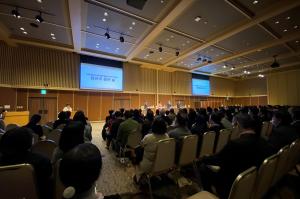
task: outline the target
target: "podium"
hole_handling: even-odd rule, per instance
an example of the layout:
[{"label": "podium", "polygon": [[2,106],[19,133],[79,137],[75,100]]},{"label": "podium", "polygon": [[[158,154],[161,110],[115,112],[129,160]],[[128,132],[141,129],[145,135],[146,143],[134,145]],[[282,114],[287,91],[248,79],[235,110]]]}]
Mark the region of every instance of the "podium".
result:
[{"label": "podium", "polygon": [[5,125],[12,124],[16,124],[20,126],[22,126],[26,125],[29,121],[29,111],[22,111],[18,112],[6,112],[5,119],[4,118]]}]

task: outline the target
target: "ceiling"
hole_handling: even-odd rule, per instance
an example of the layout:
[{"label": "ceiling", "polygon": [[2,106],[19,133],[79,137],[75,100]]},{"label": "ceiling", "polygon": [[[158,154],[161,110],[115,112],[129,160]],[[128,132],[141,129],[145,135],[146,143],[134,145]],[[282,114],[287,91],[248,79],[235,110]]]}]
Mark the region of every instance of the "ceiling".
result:
[{"label": "ceiling", "polygon": [[[229,78],[237,78],[254,77],[274,70],[269,66],[273,63],[273,56],[277,54],[277,60],[281,65],[282,70],[290,70],[300,66],[300,0],[159,0],[147,0],[142,10],[129,6],[125,0],[0,0],[0,39],[11,45],[26,44],[76,52],[82,54],[135,63],[148,67],[174,71],[178,70]],[[17,8],[21,18],[16,18],[10,13]],[[43,23],[36,22],[35,17],[41,13]],[[120,42],[120,37],[124,38],[124,42]],[[110,38],[107,40],[107,32]]]}]

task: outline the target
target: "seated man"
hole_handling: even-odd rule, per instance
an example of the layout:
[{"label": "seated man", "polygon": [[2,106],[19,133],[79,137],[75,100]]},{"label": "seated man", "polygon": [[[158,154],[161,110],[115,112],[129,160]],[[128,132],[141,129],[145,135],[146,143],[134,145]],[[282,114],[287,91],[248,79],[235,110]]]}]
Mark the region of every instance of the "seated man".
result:
[{"label": "seated man", "polygon": [[297,133],[296,129],[294,126],[290,125],[291,119],[289,113],[286,111],[281,110],[279,111],[275,111],[273,115],[272,122],[273,126],[271,134],[268,141],[274,148],[274,149],[278,151],[279,150],[286,145],[290,144],[294,141],[299,137]]},{"label": "seated man", "polygon": [[125,121],[120,124],[117,135],[116,139],[117,141],[117,146],[116,150],[119,151],[119,146],[124,146],[127,144],[128,138],[131,133],[141,133],[137,131],[136,131],[139,127],[140,124],[132,118],[132,113],[131,115],[130,111],[125,111],[124,115],[125,117]]},{"label": "seated man", "polygon": [[[233,182],[238,174],[249,168],[253,166],[259,167],[264,159],[268,157],[274,153],[271,146],[263,139],[256,136],[254,131],[255,125],[252,119],[248,114],[241,113],[236,116],[238,128],[240,129],[240,137],[237,139],[231,141],[217,154],[203,159],[203,164],[200,169],[200,176],[201,176],[204,189],[211,192],[211,186],[214,185],[217,191],[221,198],[227,198],[231,187]],[[215,165],[220,166],[220,170],[218,172],[214,172],[209,169],[206,165]]]},{"label": "seated man", "polygon": [[168,131],[169,137],[176,139],[177,141],[183,137],[187,135],[191,135],[190,129],[189,131],[187,124],[188,126],[188,119],[187,114],[180,110],[176,116],[176,125],[177,125],[175,129],[174,129],[169,132]]}]

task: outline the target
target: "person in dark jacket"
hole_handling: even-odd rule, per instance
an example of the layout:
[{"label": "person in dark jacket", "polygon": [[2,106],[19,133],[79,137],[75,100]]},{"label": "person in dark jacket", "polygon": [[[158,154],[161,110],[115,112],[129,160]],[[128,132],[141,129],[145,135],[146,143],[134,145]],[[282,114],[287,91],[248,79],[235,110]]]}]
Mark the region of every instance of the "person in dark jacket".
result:
[{"label": "person in dark jacket", "polygon": [[124,120],[123,121],[121,113],[120,111],[116,111],[114,114],[115,119],[113,119],[112,123],[109,129],[109,134],[108,132],[106,139],[107,137],[106,142],[106,148],[109,149],[111,142],[114,139],[116,139],[118,131],[120,125]]},{"label": "person in dark jacket", "polygon": [[31,118],[28,124],[23,127],[25,127],[30,129],[36,134],[40,137],[44,136],[43,135],[43,130],[40,124],[41,119],[41,115],[35,114],[31,117]]},{"label": "person in dark jacket", "polygon": [[[238,128],[239,128],[241,133],[239,138],[231,141],[218,153],[212,156],[203,159],[203,163],[205,163],[201,166],[200,173],[204,189],[211,192],[211,186],[214,185],[217,191],[221,198],[227,198],[231,187],[233,182],[238,175],[245,170],[253,166],[259,167],[265,158],[270,156],[275,153],[272,147],[268,145],[267,141],[260,137],[257,137],[254,130],[255,126],[253,119],[247,114],[240,113],[236,116]],[[209,169],[206,165],[215,165],[220,167],[220,170],[218,172],[214,172]]]}]

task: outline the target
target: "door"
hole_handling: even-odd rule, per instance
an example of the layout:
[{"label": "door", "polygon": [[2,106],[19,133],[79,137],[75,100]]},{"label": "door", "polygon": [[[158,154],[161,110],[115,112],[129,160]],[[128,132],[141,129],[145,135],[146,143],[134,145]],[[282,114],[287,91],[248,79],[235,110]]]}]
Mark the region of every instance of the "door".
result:
[{"label": "door", "polygon": [[56,120],[57,116],[57,98],[50,98],[44,97],[46,98],[40,97],[30,97],[29,100],[29,106],[28,108],[30,113],[30,117],[35,114],[39,114],[42,116],[42,120],[41,123],[44,124],[49,121],[53,121]]}]

